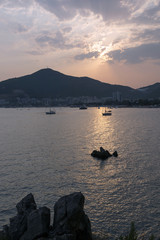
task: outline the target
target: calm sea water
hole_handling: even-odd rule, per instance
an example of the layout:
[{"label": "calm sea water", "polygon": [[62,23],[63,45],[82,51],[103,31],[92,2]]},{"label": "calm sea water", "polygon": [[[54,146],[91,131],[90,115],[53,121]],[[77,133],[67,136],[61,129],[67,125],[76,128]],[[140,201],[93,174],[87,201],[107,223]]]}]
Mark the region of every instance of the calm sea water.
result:
[{"label": "calm sea water", "polygon": [[[140,236],[143,232],[145,237],[153,233],[160,238],[160,124],[160,109],[113,109],[113,115],[104,117],[102,114],[102,109],[90,108],[86,110],[82,110],[70,108],[56,108],[56,115],[49,116],[45,114],[46,109],[38,108],[33,109],[0,109],[0,226],[9,223],[9,218],[16,214],[15,204],[19,201],[27,194],[32,192],[39,207],[45,205],[49,207],[53,212],[53,207],[58,198],[64,195],[77,191],[81,191],[85,196],[85,210],[91,221],[93,231],[105,233],[109,233],[111,237],[119,235],[128,231],[131,222],[133,220]],[[90,152],[102,146],[111,152],[117,150],[119,155],[117,158],[112,157],[105,161],[98,160],[91,157]]]}]

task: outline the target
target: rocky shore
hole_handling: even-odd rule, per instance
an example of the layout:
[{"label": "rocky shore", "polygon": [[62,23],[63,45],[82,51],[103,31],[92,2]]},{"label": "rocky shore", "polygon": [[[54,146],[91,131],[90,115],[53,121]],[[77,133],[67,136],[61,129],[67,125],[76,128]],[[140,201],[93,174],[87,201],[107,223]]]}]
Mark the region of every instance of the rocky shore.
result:
[{"label": "rocky shore", "polygon": [[92,236],[90,220],[84,211],[84,203],[85,199],[83,194],[80,192],[76,192],[62,197],[55,203],[54,208],[54,215],[52,223],[51,218],[50,209],[46,206],[38,208],[34,198],[33,194],[31,193],[24,197],[16,206],[17,211],[17,215],[11,218],[9,224],[4,226],[2,231],[0,231],[0,239],[11,240],[32,240],[36,239],[41,240],[92,240]]}]

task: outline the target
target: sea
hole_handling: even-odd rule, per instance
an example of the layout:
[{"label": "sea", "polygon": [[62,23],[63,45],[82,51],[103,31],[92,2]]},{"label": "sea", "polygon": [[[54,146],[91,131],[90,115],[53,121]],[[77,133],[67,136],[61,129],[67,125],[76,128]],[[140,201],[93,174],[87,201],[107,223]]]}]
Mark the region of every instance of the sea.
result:
[{"label": "sea", "polygon": [[[16,215],[16,204],[29,193],[33,194],[38,207],[46,206],[51,209],[51,224],[53,223],[54,205],[59,198],[74,192],[82,192],[85,197],[85,204],[84,209],[91,222],[92,231],[102,235],[114,239],[122,234],[126,234],[129,230],[131,222],[134,222],[138,236],[142,237],[146,240],[153,233],[156,238],[160,237],[160,108],[112,108],[112,116],[102,116],[103,108],[98,109],[94,107],[86,110],[80,110],[77,108],[55,108],[57,114],[53,115],[46,115],[47,108],[0,108],[0,227],[9,223],[9,219]],[[91,156],[92,150],[99,150],[100,146],[112,153],[118,151],[118,157],[111,157],[106,160],[99,160]]]}]

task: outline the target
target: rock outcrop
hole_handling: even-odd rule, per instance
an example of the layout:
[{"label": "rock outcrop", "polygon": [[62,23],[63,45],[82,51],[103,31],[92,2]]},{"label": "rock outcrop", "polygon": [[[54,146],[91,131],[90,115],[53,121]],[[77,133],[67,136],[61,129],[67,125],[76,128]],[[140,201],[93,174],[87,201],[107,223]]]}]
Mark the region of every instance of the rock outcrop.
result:
[{"label": "rock outcrop", "polygon": [[68,234],[69,234],[69,239],[71,238],[75,240],[90,240],[92,239],[91,228],[90,222],[87,216],[84,212],[83,207],[84,209],[84,197],[82,193],[81,192],[77,192],[63,197],[59,199],[56,203],[54,207],[54,220],[53,227],[54,231],[53,232],[55,236],[62,236]]},{"label": "rock outcrop", "polygon": [[92,154],[91,152],[91,156],[96,157],[96,158],[104,160],[112,156],[117,157],[118,157],[118,154],[116,150],[112,155],[108,150],[106,150],[102,147],[100,147],[100,151],[96,150],[93,150]]},{"label": "rock outcrop", "polygon": [[4,237],[9,240],[32,240],[36,239],[51,240],[92,240],[91,225],[89,219],[84,211],[84,195],[80,192],[76,192],[69,195],[63,197],[58,200],[54,206],[54,216],[53,225],[50,226],[50,209],[46,207],[42,207],[38,209],[33,196],[31,193],[25,197],[16,205],[17,211],[17,215],[10,219],[10,223],[9,226],[5,225],[0,233],[0,236]]},{"label": "rock outcrop", "polygon": [[46,207],[41,207],[43,208],[40,208],[31,212],[28,216],[27,221],[27,229],[24,233],[20,239],[21,240],[29,240],[36,239],[43,236],[44,237],[48,236],[48,234],[50,227],[50,209]]},{"label": "rock outcrop", "polygon": [[50,223],[50,211],[51,210],[46,207],[41,208],[37,209],[37,206],[34,199],[33,195],[30,193],[25,197],[16,205],[17,211],[17,215],[14,217],[10,219],[9,231],[8,234],[10,239],[13,240],[20,240],[18,239],[25,240],[29,240],[35,239],[40,236],[45,236],[48,234]]},{"label": "rock outcrop", "polygon": [[118,155],[117,151],[114,151],[112,155],[115,157],[118,157]]}]

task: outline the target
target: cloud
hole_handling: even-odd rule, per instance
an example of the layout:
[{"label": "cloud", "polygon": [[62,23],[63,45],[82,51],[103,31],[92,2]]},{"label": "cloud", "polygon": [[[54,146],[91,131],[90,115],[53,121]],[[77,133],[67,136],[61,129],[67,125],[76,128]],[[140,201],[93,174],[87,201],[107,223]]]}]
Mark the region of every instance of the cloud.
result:
[{"label": "cloud", "polygon": [[54,14],[59,20],[70,20],[74,18],[78,14],[86,17],[90,15],[91,12],[98,16],[102,16],[103,20],[111,23],[117,21],[127,22],[126,20],[133,22],[137,22],[146,24],[146,23],[150,24],[155,22],[159,23],[159,19],[160,17],[159,13],[160,9],[160,0],[148,0],[144,1],[134,0],[83,0],[79,1],[75,0],[53,0],[55,1],[47,0],[26,0],[28,1],[22,0],[0,0],[0,6],[8,8],[24,8],[32,6],[33,7],[37,4],[49,12]]},{"label": "cloud", "polygon": [[12,23],[14,22],[10,23],[10,28],[12,28],[12,30],[16,33],[22,33],[27,32],[29,28],[26,27],[26,26],[19,23]]},{"label": "cloud", "polygon": [[36,42],[40,44],[42,46],[47,46],[47,45],[57,48],[64,48],[65,44],[65,42],[63,37],[61,33],[59,32],[58,31],[55,35],[55,37],[52,37],[45,35],[40,36],[36,38]]},{"label": "cloud", "polygon": [[49,46],[54,48],[63,49],[69,49],[74,48],[78,47],[77,48],[81,47],[81,44],[79,43],[69,43],[69,40],[65,37],[64,37],[60,31],[57,31],[54,36],[50,36],[45,34],[40,36],[35,39],[38,44],[43,47]]},{"label": "cloud", "polygon": [[35,0],[41,7],[48,11],[52,13],[60,20],[70,20],[74,18],[78,14],[87,17],[92,13],[98,16],[102,16],[103,20],[111,24],[118,21],[125,23],[135,23],[152,24],[156,22],[159,23],[160,17],[159,13],[160,9],[160,0],[148,0],[144,1],[134,0],[86,0],[79,1],[75,0],[60,0],[62,1],[56,0],[52,1],[48,0]]},{"label": "cloud", "polygon": [[68,33],[72,31],[72,27],[65,27],[61,30],[65,33]]},{"label": "cloud", "polygon": [[106,55],[109,57],[108,62],[112,62],[112,63],[116,61],[120,62],[124,62],[130,64],[135,64],[143,62],[149,59],[150,60],[160,60],[160,43],[152,43],[148,44],[144,44],[136,47],[124,49],[125,50],[117,50],[111,51]]},{"label": "cloud", "polygon": [[[0,0],[1,19],[4,19],[3,28],[4,29],[9,26],[12,30],[15,38],[16,33],[26,33],[19,35],[25,41],[32,41],[34,38],[39,48],[39,46],[50,49],[64,50],[75,48],[81,48],[81,52],[85,52],[85,48],[90,52],[83,54],[77,54],[75,57],[76,60],[80,60],[99,57],[99,52],[102,48],[106,49],[109,45],[114,49],[108,53],[109,61],[123,61],[132,63],[144,61],[144,59],[150,58],[154,58],[150,51],[150,47],[159,42],[160,36],[160,13],[160,0],[148,0],[144,1],[134,0],[83,0],[79,1],[75,0],[26,0]],[[150,56],[146,56],[144,52],[140,57],[141,50],[143,53],[143,47]],[[122,51],[118,49],[125,49]],[[26,10],[20,8],[26,8]]]},{"label": "cloud", "polygon": [[20,8],[18,7],[23,8],[25,8],[31,6],[34,2],[34,0],[26,0],[28,1],[22,0],[0,0],[0,6],[2,6],[8,8]]},{"label": "cloud", "polygon": [[75,56],[75,60],[81,60],[93,58],[97,58],[98,57],[100,53],[97,51],[92,51],[94,52],[90,52],[85,54],[80,54]]},{"label": "cloud", "polygon": [[120,3],[122,2],[118,0],[84,0],[80,1],[74,0],[60,0],[62,1],[56,0],[52,1],[48,0],[34,0],[45,9],[55,14],[60,20],[71,19],[78,13],[82,14],[87,15],[87,13],[92,12],[97,15],[101,15],[105,20],[109,20],[123,18],[124,16],[128,16],[128,9]]},{"label": "cloud", "polygon": [[140,31],[142,32],[138,33],[137,32],[136,30],[133,35],[134,35],[131,40],[134,41],[148,41],[159,42],[160,38],[160,28],[155,28],[157,29],[145,29]]},{"label": "cloud", "polygon": [[26,51],[27,54],[35,56],[40,55],[42,55],[42,52],[33,50],[34,51]]},{"label": "cloud", "polygon": [[132,22],[138,23],[142,24],[142,23],[146,25],[159,24],[160,18],[160,13],[159,15],[160,9],[160,4],[159,0],[154,2],[150,1],[147,2],[149,2],[143,10],[143,6],[141,9],[140,7],[141,11],[136,11],[136,12],[131,15],[133,15]]},{"label": "cloud", "polygon": [[63,1],[65,0],[60,1],[56,0],[52,1],[48,0],[35,0],[38,4],[46,10],[50,12],[55,14],[59,19],[63,20],[68,19],[72,19],[76,14],[74,10],[75,10],[71,3],[72,1],[68,0],[70,1]]}]

